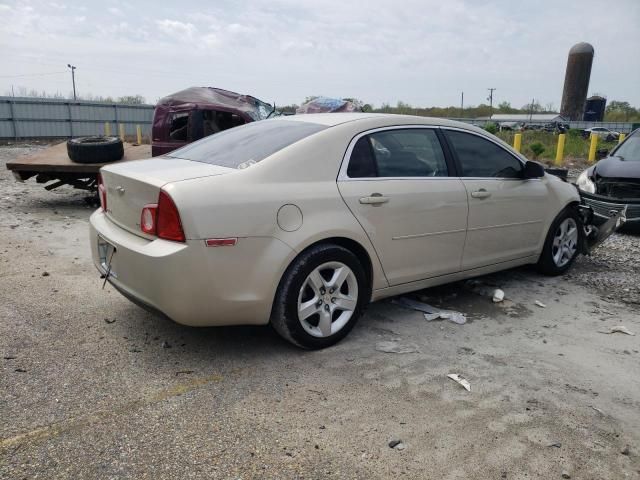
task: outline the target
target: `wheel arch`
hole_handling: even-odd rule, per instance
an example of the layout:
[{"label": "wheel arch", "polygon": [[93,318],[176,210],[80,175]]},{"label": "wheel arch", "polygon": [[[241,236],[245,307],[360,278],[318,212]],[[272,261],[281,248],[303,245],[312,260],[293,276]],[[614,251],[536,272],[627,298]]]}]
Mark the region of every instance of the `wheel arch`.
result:
[{"label": "wheel arch", "polygon": [[[374,265],[371,256],[365,247],[359,242],[351,238],[342,236],[332,236],[316,240],[304,246],[289,262],[284,270],[279,282],[278,289],[284,275],[300,256],[309,250],[319,245],[328,244],[332,244],[340,246],[352,252],[358,259],[361,263],[367,277],[367,284],[369,297],[373,291],[374,277]],[[277,289],[274,295],[277,295]]]}]

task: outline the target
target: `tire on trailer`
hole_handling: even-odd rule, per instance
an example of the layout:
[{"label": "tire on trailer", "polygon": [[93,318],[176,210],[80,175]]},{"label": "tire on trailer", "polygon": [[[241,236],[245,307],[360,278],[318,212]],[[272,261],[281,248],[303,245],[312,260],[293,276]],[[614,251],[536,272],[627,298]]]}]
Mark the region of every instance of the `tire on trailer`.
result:
[{"label": "tire on trailer", "polygon": [[112,162],[120,160],[124,154],[124,150],[122,140],[117,137],[92,136],[70,139],[67,143],[67,148],[68,156],[73,162],[87,164]]}]

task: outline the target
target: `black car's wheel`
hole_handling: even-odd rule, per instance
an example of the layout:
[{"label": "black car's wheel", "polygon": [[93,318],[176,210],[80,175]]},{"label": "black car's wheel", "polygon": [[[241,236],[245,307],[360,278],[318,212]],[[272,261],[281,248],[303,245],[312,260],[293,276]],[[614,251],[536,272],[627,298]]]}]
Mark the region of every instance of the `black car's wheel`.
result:
[{"label": "black car's wheel", "polygon": [[67,143],[67,150],[69,158],[73,161],[77,163],[91,164],[96,163],[105,163],[120,160],[124,154],[124,148],[121,139],[117,137],[91,136],[71,139]]},{"label": "black car's wheel", "polygon": [[370,298],[370,288],[364,268],[356,256],[346,248],[332,244],[322,244],[313,247],[302,253],[289,267],[283,276],[276,295],[272,312],[271,323],[277,332],[286,339],[302,348],[315,349],[327,347],[336,343],[349,333],[362,313]]},{"label": "black car's wheel", "polygon": [[543,249],[537,265],[538,270],[542,273],[552,276],[561,275],[569,269],[575,260],[581,249],[584,238],[581,222],[578,212],[573,207],[566,207],[556,218],[552,224],[547,235]]}]

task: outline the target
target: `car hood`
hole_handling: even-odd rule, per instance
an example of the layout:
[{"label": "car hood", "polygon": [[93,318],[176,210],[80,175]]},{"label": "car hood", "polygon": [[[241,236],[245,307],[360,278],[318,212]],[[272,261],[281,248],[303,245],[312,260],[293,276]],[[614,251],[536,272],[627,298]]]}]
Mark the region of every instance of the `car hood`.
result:
[{"label": "car hood", "polygon": [[595,166],[590,169],[590,175],[595,177],[635,179],[640,180],[640,161],[635,161],[623,160],[618,157],[612,156],[599,161]]}]

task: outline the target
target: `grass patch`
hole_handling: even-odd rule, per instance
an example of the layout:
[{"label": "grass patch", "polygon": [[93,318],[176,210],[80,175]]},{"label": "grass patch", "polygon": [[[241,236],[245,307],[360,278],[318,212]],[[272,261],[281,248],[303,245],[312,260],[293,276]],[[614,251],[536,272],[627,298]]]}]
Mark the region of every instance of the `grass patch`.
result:
[{"label": "grass patch", "polygon": [[[557,134],[541,131],[527,130],[522,132],[522,142],[521,153],[528,158],[541,160],[550,163],[554,161],[556,153],[558,138]],[[569,159],[587,161],[590,144],[590,139],[583,139],[578,132],[570,131],[566,136],[565,142],[564,155],[565,160]],[[504,131],[494,134],[507,143],[513,145],[515,132]],[[597,148],[611,150],[617,145],[617,141],[609,142],[599,139]],[[545,147],[542,152],[536,155],[536,151],[539,151],[539,146]]]}]

